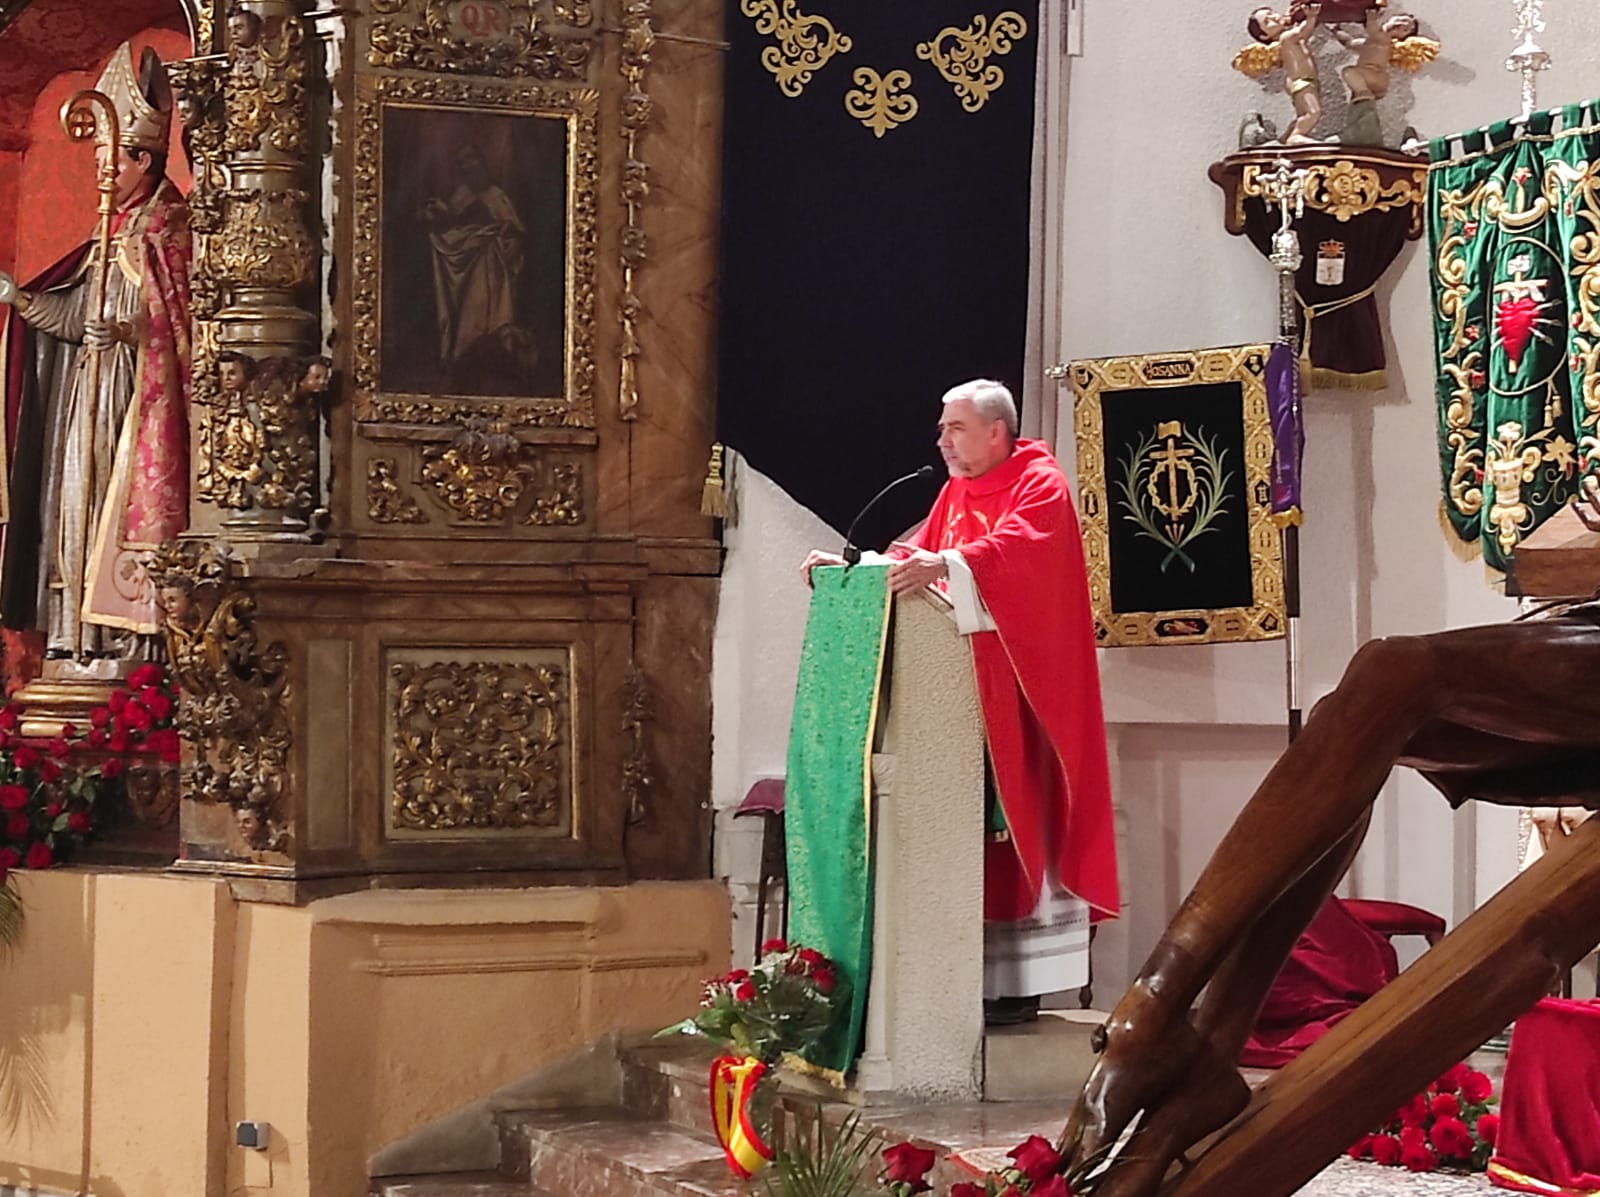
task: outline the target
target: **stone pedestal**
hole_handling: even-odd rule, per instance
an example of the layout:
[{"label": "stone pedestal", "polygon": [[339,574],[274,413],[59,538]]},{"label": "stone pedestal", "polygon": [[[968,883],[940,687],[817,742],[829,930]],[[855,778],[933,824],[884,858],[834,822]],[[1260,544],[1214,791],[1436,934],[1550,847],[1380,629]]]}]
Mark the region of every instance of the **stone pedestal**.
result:
[{"label": "stone pedestal", "polygon": [[976,1099],[981,1093],[983,1026],[983,735],[969,647],[957,633],[947,602],[930,591],[896,600],[887,715],[873,769],[876,787],[874,952],[863,1054],[856,1083],[867,1101],[959,1101]]}]

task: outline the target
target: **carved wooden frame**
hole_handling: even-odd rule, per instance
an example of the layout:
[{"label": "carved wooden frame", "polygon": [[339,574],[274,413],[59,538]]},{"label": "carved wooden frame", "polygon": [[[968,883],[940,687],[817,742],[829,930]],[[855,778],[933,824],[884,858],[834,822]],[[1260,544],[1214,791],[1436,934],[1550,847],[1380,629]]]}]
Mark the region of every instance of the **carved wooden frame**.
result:
[{"label": "carved wooden frame", "polygon": [[[1285,635],[1287,620],[1281,535],[1270,511],[1270,481],[1274,444],[1266,398],[1265,367],[1271,345],[1246,346],[1075,361],[1068,368],[1075,394],[1078,500],[1097,643],[1103,647],[1204,643],[1277,639]],[[1241,387],[1244,484],[1253,603],[1249,606],[1122,613],[1113,609],[1111,543],[1112,503],[1108,497],[1108,472],[1104,441],[1104,403],[1125,402],[1139,393],[1194,384],[1238,381]]]},{"label": "carved wooden frame", "polygon": [[[354,405],[356,421],[365,423],[452,426],[474,417],[520,426],[593,428],[595,423],[595,358],[599,160],[597,145],[598,90],[535,84],[514,84],[435,77],[421,78],[363,75],[358,78],[356,136],[353,148],[354,268],[352,272]],[[382,271],[383,113],[389,107],[460,110],[563,120],[567,124],[566,265],[564,392],[559,396],[493,397],[462,395],[435,396],[384,390],[380,376]]]}]

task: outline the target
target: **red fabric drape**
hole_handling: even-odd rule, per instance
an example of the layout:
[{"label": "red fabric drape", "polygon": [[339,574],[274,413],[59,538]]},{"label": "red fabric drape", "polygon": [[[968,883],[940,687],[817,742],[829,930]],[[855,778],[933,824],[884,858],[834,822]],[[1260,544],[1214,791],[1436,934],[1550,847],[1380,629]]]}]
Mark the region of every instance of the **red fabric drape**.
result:
[{"label": "red fabric drape", "polygon": [[1545,999],[1516,1021],[1502,1087],[1501,1123],[1495,1153],[1489,1163],[1490,1180],[1499,1187],[1538,1194],[1600,1194],[1600,1001]]},{"label": "red fabric drape", "polygon": [[1297,1056],[1398,974],[1398,960],[1391,944],[1352,915],[1338,898],[1332,898],[1325,904],[1300,937],[1268,995],[1256,1025],[1240,1056],[1242,1066],[1279,1068]]}]

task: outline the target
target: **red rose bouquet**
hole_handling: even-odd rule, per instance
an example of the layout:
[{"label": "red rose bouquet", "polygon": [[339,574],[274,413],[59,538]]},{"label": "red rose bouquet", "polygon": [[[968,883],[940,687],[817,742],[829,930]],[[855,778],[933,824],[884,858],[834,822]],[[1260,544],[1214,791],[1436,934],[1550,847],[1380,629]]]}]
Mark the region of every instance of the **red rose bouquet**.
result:
[{"label": "red rose bouquet", "polygon": [[98,772],[74,768],[68,758],[75,729],[69,724],[61,737],[48,741],[22,740],[16,735],[22,710],[14,704],[0,709],[0,937],[13,938],[20,924],[20,905],[9,874],[18,868],[41,869],[50,867],[92,832],[94,805],[102,793]]},{"label": "red rose bouquet", "polygon": [[[175,726],[178,697],[162,666],[145,662],[134,669],[122,687],[112,692],[107,703],[91,712],[90,726],[82,741],[86,747],[115,754],[142,753],[158,756],[163,762],[174,763],[179,759],[180,740]],[[114,767],[108,775],[115,776],[118,769]]]},{"label": "red rose bouquet", "polygon": [[1466,1171],[1484,1171],[1497,1137],[1499,1117],[1491,1110],[1496,1101],[1489,1077],[1463,1063],[1453,1067],[1400,1108],[1378,1131],[1364,1136],[1349,1148],[1347,1154],[1353,1159],[1369,1159],[1386,1166],[1403,1166],[1415,1172],[1430,1172],[1442,1167]]},{"label": "red rose bouquet", "polygon": [[743,1055],[755,1057],[771,1067],[785,1054],[802,1052],[814,1046],[830,1028],[839,996],[840,982],[836,966],[816,950],[771,939],[762,945],[761,957],[750,970],[739,968],[707,982],[699,1014],[661,1032],[696,1034],[721,1042]]}]

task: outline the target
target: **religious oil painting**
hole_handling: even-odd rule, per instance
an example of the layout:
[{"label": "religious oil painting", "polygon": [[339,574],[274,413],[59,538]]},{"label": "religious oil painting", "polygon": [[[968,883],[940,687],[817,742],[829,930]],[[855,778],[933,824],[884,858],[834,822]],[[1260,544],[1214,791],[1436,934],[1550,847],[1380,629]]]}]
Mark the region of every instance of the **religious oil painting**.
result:
[{"label": "religious oil painting", "polygon": [[1253,346],[1077,361],[1069,369],[1075,391],[1080,511],[1098,643],[1104,647],[1273,639],[1283,636],[1286,628],[1281,536],[1271,512],[1272,439],[1264,378],[1270,346]]},{"label": "religious oil painting", "polygon": [[[356,277],[358,418],[433,422],[477,414],[536,424],[592,424],[594,245],[594,96],[591,92],[441,80],[385,79],[366,81],[358,147],[358,264],[374,263],[377,278]],[[361,320],[362,296],[375,310],[375,328]]]}]

